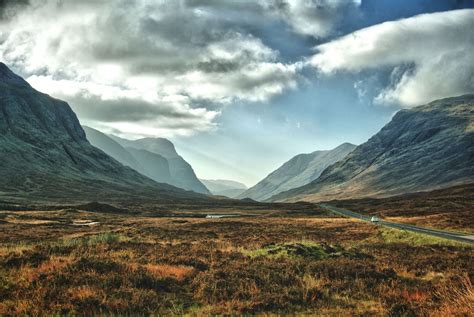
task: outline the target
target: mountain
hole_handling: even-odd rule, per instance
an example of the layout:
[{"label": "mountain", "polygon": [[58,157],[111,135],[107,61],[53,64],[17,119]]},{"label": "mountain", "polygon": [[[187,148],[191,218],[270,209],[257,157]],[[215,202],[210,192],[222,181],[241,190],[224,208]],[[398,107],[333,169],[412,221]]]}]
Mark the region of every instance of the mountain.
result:
[{"label": "mountain", "polygon": [[474,94],[433,101],[426,105],[399,111],[385,127],[365,143],[359,146],[344,159],[327,168],[318,179],[302,187],[278,194],[269,200],[274,201],[316,201],[365,197],[385,197],[412,192],[433,190],[461,184],[474,183]]},{"label": "mountain", "polygon": [[215,195],[226,196],[230,198],[234,198],[238,196],[242,193],[247,189],[246,185],[235,181],[229,180],[209,180],[199,179],[211,192],[211,193]]},{"label": "mountain", "polygon": [[130,140],[111,135],[112,138],[121,144],[126,147],[130,147],[147,150],[151,152],[156,153],[164,157],[169,158],[174,158],[179,156],[175,148],[173,143],[167,139],[163,138],[144,138],[136,140]]},{"label": "mountain", "polygon": [[86,126],[82,126],[86,134],[87,140],[94,146],[100,149],[124,165],[131,167],[137,171],[142,172],[143,168],[133,155],[117,142],[105,134],[99,131],[92,128]]},{"label": "mountain", "polygon": [[141,169],[137,171],[139,171],[143,174],[149,177],[158,182],[168,183],[168,184],[179,187],[178,182],[174,181],[171,176],[169,164],[167,159],[162,156],[145,150],[141,150],[129,147],[127,147],[126,150],[133,155],[133,156],[140,164]]},{"label": "mountain", "polygon": [[78,202],[96,200],[102,201],[148,199],[152,197],[161,202],[185,199],[207,199],[207,197],[182,190],[166,184],[160,184],[123,165],[89,143],[83,130],[75,114],[67,103],[36,91],[25,81],[14,73],[4,64],[0,62],[0,199],[15,201],[68,202]]},{"label": "mountain", "polygon": [[125,148],[111,137],[99,131],[89,127],[83,126],[87,138],[90,143],[123,164],[130,167],[144,175],[160,183],[166,183],[171,185],[175,185],[171,177],[169,165],[167,159],[160,155],[144,150],[140,150],[129,147]]},{"label": "mountain", "polygon": [[345,143],[333,149],[325,151],[317,151],[307,154],[301,154],[294,157],[270,174],[257,184],[244,192],[237,197],[241,198],[249,198],[260,201],[265,200],[281,192],[285,191],[305,185],[318,178],[324,169],[347,156],[356,146],[349,143]]},{"label": "mountain", "polygon": [[140,150],[144,150],[155,154],[165,158],[168,162],[172,185],[185,189],[194,191],[198,193],[209,194],[211,193],[202,182],[200,182],[190,164],[183,159],[177,152],[172,142],[163,138],[146,138],[135,140],[129,140],[111,135],[110,137],[124,147]]}]

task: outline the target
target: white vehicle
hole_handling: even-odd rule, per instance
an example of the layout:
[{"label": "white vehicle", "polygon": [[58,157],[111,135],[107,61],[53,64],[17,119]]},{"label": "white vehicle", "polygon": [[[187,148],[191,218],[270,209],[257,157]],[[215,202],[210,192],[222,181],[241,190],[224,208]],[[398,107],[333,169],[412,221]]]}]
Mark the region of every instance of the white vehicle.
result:
[{"label": "white vehicle", "polygon": [[370,221],[376,223],[380,221],[380,219],[376,216],[372,216]]}]

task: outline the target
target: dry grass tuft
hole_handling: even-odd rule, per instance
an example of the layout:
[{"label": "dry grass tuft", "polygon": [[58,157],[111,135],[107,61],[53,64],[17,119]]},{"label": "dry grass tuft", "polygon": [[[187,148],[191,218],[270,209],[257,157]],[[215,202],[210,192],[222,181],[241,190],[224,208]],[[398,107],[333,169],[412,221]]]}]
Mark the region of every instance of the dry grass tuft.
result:
[{"label": "dry grass tuft", "polygon": [[431,315],[435,317],[454,316],[474,316],[474,289],[471,280],[467,274],[464,274],[451,283],[447,284],[443,287],[439,288],[435,293],[436,297],[442,301],[442,305]]},{"label": "dry grass tuft", "polygon": [[194,268],[189,266],[178,265],[156,264],[147,264],[143,266],[155,277],[160,278],[174,278],[181,281],[190,276],[195,272]]}]

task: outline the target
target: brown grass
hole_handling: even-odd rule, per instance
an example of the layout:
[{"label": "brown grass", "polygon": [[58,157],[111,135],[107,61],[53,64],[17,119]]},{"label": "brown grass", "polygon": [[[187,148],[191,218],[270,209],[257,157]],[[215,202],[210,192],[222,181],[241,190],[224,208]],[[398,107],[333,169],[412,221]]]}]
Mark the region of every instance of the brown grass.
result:
[{"label": "brown grass", "polygon": [[456,277],[452,283],[446,284],[439,288],[435,293],[438,298],[443,299],[443,303],[432,315],[437,317],[452,316],[472,316],[474,311],[474,286],[472,285],[471,278],[466,274],[461,275],[463,276]]},{"label": "brown grass", "polygon": [[157,264],[147,264],[144,266],[155,278],[173,278],[179,281],[183,281],[186,277],[191,276],[194,272],[194,268],[190,266],[177,265]]},{"label": "brown grass", "polygon": [[377,215],[385,219],[389,220],[439,229],[469,232],[474,233],[474,218],[473,214],[474,202],[474,184],[468,184],[429,192],[423,192],[379,199],[361,199],[334,201],[330,202],[330,204],[357,212],[370,215]]},{"label": "brown grass", "polygon": [[[388,236],[378,226],[349,219],[307,215],[300,211],[294,214],[289,211],[278,217],[270,210],[263,216],[222,219],[188,218],[165,218],[91,213],[43,212],[23,212],[21,217],[55,220],[59,223],[28,224],[7,222],[0,225],[0,316],[33,315],[44,316],[69,314],[83,316],[102,314],[127,315],[298,314],[339,316],[344,315],[432,316],[472,315],[474,266],[472,259],[473,247],[460,244],[445,244],[430,240],[429,244],[403,236],[387,243]],[[80,219],[99,221],[100,225],[92,227],[70,225]],[[271,252],[280,252],[277,257]]]}]

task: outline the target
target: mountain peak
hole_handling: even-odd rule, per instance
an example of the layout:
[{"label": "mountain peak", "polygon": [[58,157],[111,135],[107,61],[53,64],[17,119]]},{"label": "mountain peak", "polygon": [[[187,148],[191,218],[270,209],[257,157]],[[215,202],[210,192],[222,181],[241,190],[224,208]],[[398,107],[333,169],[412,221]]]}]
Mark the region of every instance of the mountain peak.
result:
[{"label": "mountain peak", "polygon": [[[164,138],[144,138],[136,140],[130,140],[118,137],[110,134],[109,137],[117,142],[121,145],[135,157],[144,167],[153,165],[150,162],[157,159],[156,155],[168,162],[169,172],[169,180],[172,185],[199,193],[210,194],[208,190],[198,179],[191,165],[182,158],[177,152],[172,142]],[[146,173],[152,169],[151,168],[145,168],[145,174],[152,176]],[[153,159],[150,154],[155,154]]]},{"label": "mountain peak", "polygon": [[348,148],[352,148],[352,149],[356,147],[357,146],[353,144],[348,142],[345,142],[341,144],[332,150],[343,149]]},{"label": "mountain peak", "polygon": [[455,114],[467,110],[472,113],[472,104],[474,101],[474,94],[465,94],[460,96],[445,98],[433,101],[425,105],[422,105],[409,110],[416,111],[431,111],[436,110]]},{"label": "mountain peak", "polygon": [[0,63],[0,83],[7,84],[21,85],[26,86],[24,85],[29,86],[29,85],[24,79],[17,75],[5,64],[1,62]]},{"label": "mountain peak", "polygon": [[425,105],[399,111],[377,134],[351,152],[345,159],[327,168],[319,178],[309,184],[277,195],[271,198],[272,201],[296,201],[300,200],[315,201],[361,197],[383,197],[397,195],[411,192],[432,190],[472,182],[474,175],[472,160],[474,153],[474,94],[436,100]]},{"label": "mountain peak", "polygon": [[137,140],[136,139],[136,143],[141,144],[141,146],[153,152],[155,152],[159,153],[164,156],[170,158],[179,156],[178,155],[178,154],[173,143],[167,139],[163,138],[145,138]]}]

